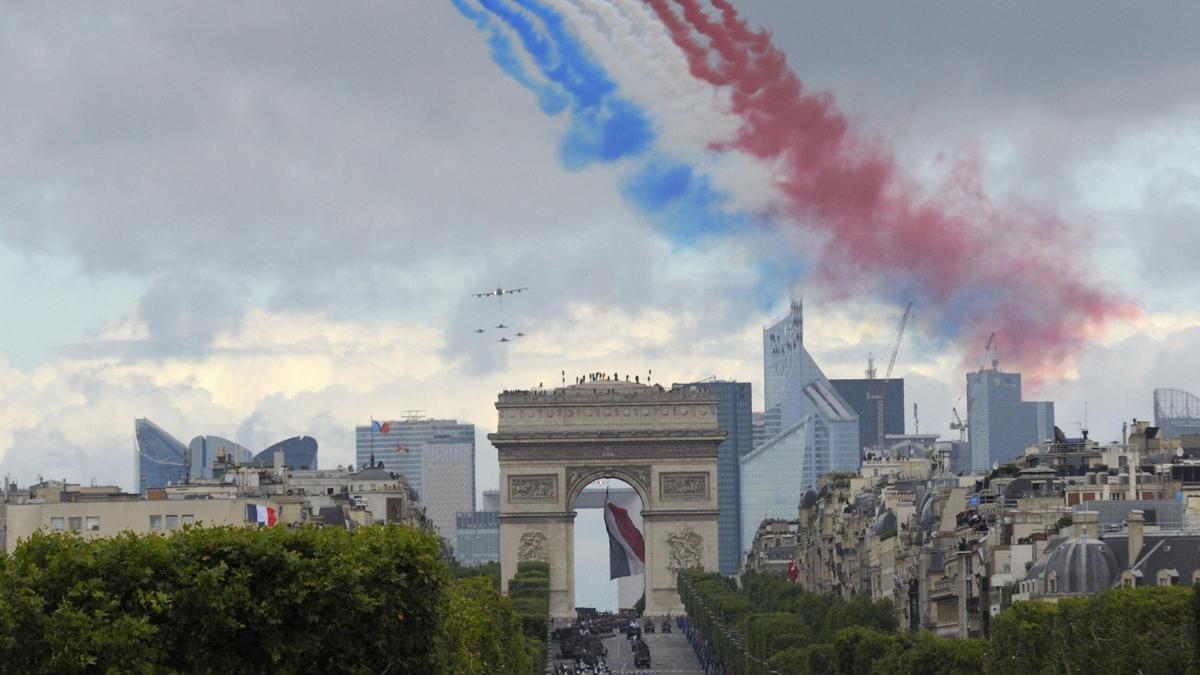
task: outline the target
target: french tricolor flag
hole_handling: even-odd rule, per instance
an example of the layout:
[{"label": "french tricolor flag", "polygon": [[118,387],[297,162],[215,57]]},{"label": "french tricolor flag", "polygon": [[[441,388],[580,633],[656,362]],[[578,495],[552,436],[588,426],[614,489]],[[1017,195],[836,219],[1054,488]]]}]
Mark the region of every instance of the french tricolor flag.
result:
[{"label": "french tricolor flag", "polygon": [[610,502],[605,502],[605,523],[610,545],[610,580],[644,573],[645,548],[643,536],[629,517],[628,511]]},{"label": "french tricolor flag", "polygon": [[246,508],[247,510],[247,521],[256,523],[270,527],[276,525],[277,521],[277,513],[275,508],[259,505],[248,504]]}]

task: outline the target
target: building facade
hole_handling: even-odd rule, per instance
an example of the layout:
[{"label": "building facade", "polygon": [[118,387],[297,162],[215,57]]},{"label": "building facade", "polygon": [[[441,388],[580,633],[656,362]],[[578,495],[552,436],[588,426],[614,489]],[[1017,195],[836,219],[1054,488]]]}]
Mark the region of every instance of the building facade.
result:
[{"label": "building facade", "polygon": [[719,571],[726,575],[732,574],[738,567],[742,553],[740,459],[751,453],[754,433],[752,418],[752,392],[750,383],[727,381],[710,381],[686,385],[677,385],[673,388],[691,387],[714,392],[718,400],[717,415],[719,428],[727,434],[718,451],[718,465],[717,486],[719,510],[718,525]]},{"label": "building facade", "polygon": [[475,449],[472,435],[472,442],[443,442],[437,441],[427,444],[423,449],[423,484],[422,503],[426,506],[427,514],[440,534],[449,541],[456,541],[456,513],[475,511]]},{"label": "building facade", "polygon": [[[905,433],[904,381],[901,377],[889,380],[873,379],[832,379],[831,383],[835,389],[857,413],[859,418],[859,434],[862,449],[884,447],[888,435],[901,435]],[[882,401],[882,427],[879,419],[880,403]]]},{"label": "building facade", "polygon": [[993,364],[992,369],[983,369],[967,374],[968,415],[971,469],[976,472],[986,472],[995,464],[1007,464],[1023,454],[1027,446],[1054,438],[1054,408],[1052,402],[1028,402],[1022,400],[1021,374],[1002,372]]},{"label": "building facade", "polygon": [[467,566],[475,566],[488,563],[500,563],[500,551],[499,516],[498,511],[457,512],[455,527],[456,536],[455,557],[459,564]]},{"label": "building facade", "polygon": [[763,442],[750,453],[739,459],[741,502],[741,551],[748,550],[754,534],[763,518],[793,519],[800,495],[826,473],[852,472],[858,469],[861,459],[858,415],[833,386],[803,345],[803,307],[793,299],[788,315],[764,330],[764,385]]},{"label": "building facade", "polygon": [[783,434],[798,434],[797,424],[806,418],[814,418],[811,426],[813,443],[802,446],[799,466],[800,471],[798,487],[811,487],[822,473],[853,471],[857,469],[861,458],[858,415],[837,392],[805,347],[803,341],[803,310],[801,302],[793,301],[788,315],[764,330],[764,420],[767,443]]}]

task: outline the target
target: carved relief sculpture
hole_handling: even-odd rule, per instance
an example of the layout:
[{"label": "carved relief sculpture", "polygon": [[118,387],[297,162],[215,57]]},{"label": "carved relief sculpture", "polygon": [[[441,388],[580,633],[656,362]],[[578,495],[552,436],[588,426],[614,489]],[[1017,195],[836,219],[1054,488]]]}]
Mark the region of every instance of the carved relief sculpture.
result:
[{"label": "carved relief sculpture", "polygon": [[508,496],[510,501],[532,501],[553,500],[557,499],[557,476],[550,474],[548,475],[524,476],[510,476]]},{"label": "carved relief sculpture", "polygon": [[709,495],[708,480],[708,474],[703,472],[689,472],[685,473],[660,473],[660,492],[664,498],[673,499],[708,499]]},{"label": "carved relief sculpture", "polygon": [[682,569],[699,568],[703,566],[702,560],[703,552],[703,537],[686,526],[682,531],[674,532],[668,535],[666,541],[669,547],[668,569],[673,576]]},{"label": "carved relief sculpture", "polygon": [[518,550],[518,562],[525,562],[535,561],[539,562],[548,562],[547,545],[546,547],[547,538],[544,533],[535,531],[522,533]]}]

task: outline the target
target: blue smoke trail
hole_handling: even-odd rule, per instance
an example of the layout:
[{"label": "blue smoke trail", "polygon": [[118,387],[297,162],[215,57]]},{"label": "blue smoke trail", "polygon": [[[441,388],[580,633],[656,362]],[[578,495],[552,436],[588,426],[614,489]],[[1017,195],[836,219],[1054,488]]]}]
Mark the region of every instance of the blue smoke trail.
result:
[{"label": "blue smoke trail", "polygon": [[[620,95],[619,87],[602,66],[590,56],[586,47],[573,35],[560,14],[538,0],[477,0],[478,8],[464,0],[450,0],[460,12],[488,34],[492,58],[514,80],[537,95],[543,111],[552,116],[569,110],[568,128],[560,143],[560,160],[567,169],[578,170],[594,164],[631,160],[636,167],[619,185],[623,197],[648,218],[651,224],[677,246],[690,247],[705,239],[742,233],[755,220],[752,216],[729,209],[730,197],[713,186],[709,177],[653,148],[658,136],[650,117],[640,106]],[[541,78],[535,78],[523,68],[514,43],[493,20],[501,21],[516,37]],[[775,264],[755,265],[760,271],[782,272]]]}]

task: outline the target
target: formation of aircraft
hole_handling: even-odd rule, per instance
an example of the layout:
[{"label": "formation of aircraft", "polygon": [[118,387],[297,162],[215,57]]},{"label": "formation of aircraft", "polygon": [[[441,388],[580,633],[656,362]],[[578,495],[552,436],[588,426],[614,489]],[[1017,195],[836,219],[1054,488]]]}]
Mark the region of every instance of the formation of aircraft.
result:
[{"label": "formation of aircraft", "polygon": [[[503,296],[524,292],[528,289],[525,287],[507,289],[500,287],[493,289],[494,290],[470,294],[474,297],[479,298],[497,298],[501,303],[501,309],[503,306]],[[495,326],[494,330],[505,330],[511,327],[501,321]],[[496,342],[503,343],[508,343],[514,341],[507,336],[503,336]],[[477,334],[484,334],[488,329],[480,327],[472,331]],[[522,332],[516,332],[512,337],[517,338],[521,338],[527,336]]]}]

